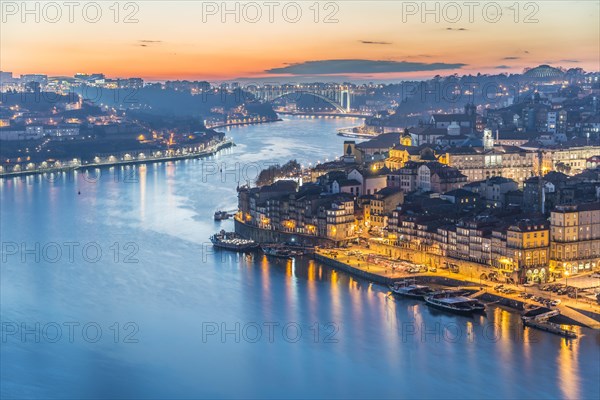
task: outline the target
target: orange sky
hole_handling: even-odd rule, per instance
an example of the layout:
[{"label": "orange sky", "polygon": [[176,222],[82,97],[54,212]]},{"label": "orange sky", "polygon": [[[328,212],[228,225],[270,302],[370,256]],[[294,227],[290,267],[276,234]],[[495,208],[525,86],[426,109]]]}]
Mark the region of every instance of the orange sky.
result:
[{"label": "orange sky", "polygon": [[[266,70],[309,61],[351,59],[424,63],[467,64],[461,68],[422,71],[418,66],[412,72],[374,74],[369,70],[351,76],[376,79],[432,76],[436,74],[483,72],[521,72],[524,67],[542,64],[598,70],[600,62],[599,1],[536,2],[540,9],[526,8],[526,2],[520,3],[518,16],[511,7],[514,1],[493,3],[503,5],[502,16],[496,17],[493,6],[483,10],[489,2],[481,2],[470,23],[467,7],[460,8],[462,15],[455,23],[456,11],[440,3],[437,13],[424,15],[420,2],[412,3],[419,9],[409,8],[411,2],[351,2],[319,3],[318,17],[312,3],[299,1],[301,15],[287,2],[279,2],[269,22],[269,7],[257,1],[258,8],[240,2],[236,11],[225,16],[220,2],[171,2],[143,1],[126,10],[121,2],[118,23],[110,2],[101,2],[99,22],[89,22],[96,14],[93,8],[87,9],[86,22],[82,8],[75,9],[70,23],[67,7],[60,7],[61,17],[57,18],[56,9],[38,7],[39,22],[35,22],[36,12],[24,15],[23,9],[7,9],[4,3],[0,31],[0,69],[16,74],[38,72],[53,75],[72,75],[77,72],[103,72],[109,76],[140,76],[150,80],[183,78],[216,80],[243,77],[268,77]],[[125,23],[125,16],[132,12],[135,20]],[[532,13],[536,21],[525,22],[526,16]],[[324,22],[328,14],[333,15],[329,24]],[[228,3],[228,7],[234,11],[235,3]],[[338,71],[342,75],[350,75],[349,71]],[[431,10],[436,3],[428,3]]]}]

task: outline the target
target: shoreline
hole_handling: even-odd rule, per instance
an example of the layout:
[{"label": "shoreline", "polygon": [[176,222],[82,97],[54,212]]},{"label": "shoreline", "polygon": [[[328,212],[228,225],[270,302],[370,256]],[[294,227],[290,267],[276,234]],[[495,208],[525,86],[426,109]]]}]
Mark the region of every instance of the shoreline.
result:
[{"label": "shoreline", "polygon": [[234,123],[230,123],[211,126],[210,128],[206,127],[209,129],[215,130],[216,129],[222,128],[239,126],[252,125],[257,125],[271,123],[283,121],[281,118],[276,118],[278,119],[264,121],[246,122]]},{"label": "shoreline", "polygon": [[[452,276],[433,275],[433,273],[409,275],[392,272],[388,274],[386,268],[379,266],[365,263],[367,270],[358,266],[353,266],[349,263],[337,260],[316,250],[313,259],[335,270],[339,270],[357,278],[366,280],[377,284],[386,287],[393,282],[404,279],[413,279],[418,283],[428,283],[452,287],[471,287],[484,292],[477,297],[485,301],[508,308],[514,312],[521,313],[527,305],[541,306],[523,299],[510,297],[495,292],[489,283],[475,282],[460,275]],[[554,318],[556,323],[580,326],[595,330],[600,330],[599,314],[594,312],[568,306],[558,307],[562,314]]]},{"label": "shoreline", "polygon": [[56,173],[79,170],[84,170],[98,168],[111,167],[127,165],[148,164],[157,163],[167,161],[175,161],[185,159],[189,159],[202,158],[213,155],[226,148],[235,146],[233,139],[227,139],[211,147],[196,153],[185,154],[153,158],[148,158],[141,160],[137,159],[127,160],[121,160],[110,163],[94,163],[82,165],[51,168],[46,168],[42,170],[30,170],[14,172],[9,172],[0,174],[0,179],[37,175],[41,175],[49,173]]},{"label": "shoreline", "polygon": [[327,117],[353,118],[362,118],[367,119],[371,115],[356,114],[347,113],[349,114],[332,113],[318,113],[298,112],[276,111],[274,111],[278,114],[284,115],[303,116]]}]

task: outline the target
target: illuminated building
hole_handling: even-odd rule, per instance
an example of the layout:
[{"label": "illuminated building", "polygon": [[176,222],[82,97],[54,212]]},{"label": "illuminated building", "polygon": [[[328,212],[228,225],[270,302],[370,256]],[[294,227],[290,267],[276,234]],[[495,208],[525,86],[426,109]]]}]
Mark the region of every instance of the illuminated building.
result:
[{"label": "illuminated building", "polygon": [[598,268],[600,260],[600,202],[594,202],[575,205],[565,205],[557,206],[551,213],[551,230],[550,269],[557,277],[567,273],[572,275]]},{"label": "illuminated building", "polygon": [[466,176],[469,182],[485,180],[496,176],[500,176],[514,180],[521,186],[526,179],[534,175],[538,165],[536,153],[512,146],[493,146],[493,148],[477,147],[471,147],[449,148],[445,153],[440,156],[440,161],[450,166],[458,169]]},{"label": "illuminated building", "polygon": [[519,279],[520,282],[546,282],[549,276],[548,266],[549,256],[549,242],[550,236],[548,223],[544,221],[535,221],[526,219],[518,222],[509,226],[506,231],[506,242],[499,245],[493,246],[495,251],[499,249],[504,250],[502,256],[494,258],[496,266],[505,271],[515,273],[514,279]]}]

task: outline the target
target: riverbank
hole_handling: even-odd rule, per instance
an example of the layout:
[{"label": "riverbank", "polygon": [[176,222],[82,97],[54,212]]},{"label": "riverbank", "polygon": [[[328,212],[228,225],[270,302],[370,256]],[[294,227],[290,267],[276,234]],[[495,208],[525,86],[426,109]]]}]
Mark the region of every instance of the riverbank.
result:
[{"label": "riverbank", "polygon": [[[426,283],[454,287],[458,286],[479,290],[477,297],[485,301],[501,305],[519,312],[523,311],[527,306],[534,307],[539,305],[527,299],[520,298],[516,289],[514,294],[508,294],[497,292],[491,289],[498,283],[481,279],[473,280],[459,272],[452,272],[448,269],[434,272],[428,272],[417,274],[409,274],[390,267],[384,264],[371,263],[351,256],[339,254],[345,250],[315,249],[314,259],[332,268],[341,270],[353,276],[386,286],[397,280],[406,279],[413,279],[418,283]],[[575,306],[569,302],[555,307],[562,313],[555,321],[559,323],[580,325],[600,331],[600,321],[594,317],[598,315],[596,307],[587,305],[589,310],[585,309],[586,305]],[[524,289],[530,293],[537,291],[532,288]]]},{"label": "riverbank", "polygon": [[284,242],[295,243],[305,246],[333,246],[334,242],[328,239],[319,237],[312,235],[307,235],[264,229],[247,224],[235,217],[234,218],[234,229],[237,234],[245,238],[254,240],[259,243],[286,243]]},{"label": "riverbank", "polygon": [[82,164],[78,161],[74,165],[71,161],[68,165],[57,167],[39,168],[31,170],[25,170],[0,173],[0,179],[7,178],[52,173],[57,173],[78,170],[85,170],[89,169],[120,166],[127,165],[146,164],[187,159],[201,158],[213,155],[223,149],[236,146],[231,138],[228,138],[218,143],[196,152],[186,153],[174,153],[166,155],[155,156],[151,155],[146,156],[142,159],[138,158],[124,159],[116,159],[112,161],[84,164]]},{"label": "riverbank", "polygon": [[276,109],[277,114],[283,115],[302,116],[326,117],[343,118],[367,118],[372,115],[357,114],[347,113],[343,114],[339,113],[321,113],[299,112],[295,112],[277,111]]},{"label": "riverbank", "polygon": [[241,122],[231,123],[221,124],[207,127],[207,128],[212,129],[217,129],[227,127],[241,126],[252,125],[257,125],[270,123],[279,122],[283,120],[281,118],[277,118],[277,119],[261,121]]}]

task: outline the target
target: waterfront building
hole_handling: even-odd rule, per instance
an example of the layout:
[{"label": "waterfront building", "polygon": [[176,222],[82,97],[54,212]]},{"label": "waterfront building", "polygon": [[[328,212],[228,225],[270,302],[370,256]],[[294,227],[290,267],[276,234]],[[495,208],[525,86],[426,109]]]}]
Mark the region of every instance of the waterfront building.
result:
[{"label": "waterfront building", "polygon": [[550,270],[556,277],[572,275],[596,269],[600,266],[600,202],[582,203],[574,205],[559,205],[551,212],[550,223],[551,246],[550,251]]},{"label": "waterfront building", "polygon": [[[299,242],[316,243],[308,238],[329,240],[333,244],[341,244],[356,238],[355,207],[355,196],[348,193],[327,193],[319,184],[311,183],[298,187],[295,181],[281,180],[269,185],[251,188],[245,186],[238,189],[238,212],[236,216],[237,223],[251,228],[273,233],[268,239],[259,241],[272,241],[276,238],[282,241],[289,241],[297,237]],[[256,231],[250,231],[258,240],[261,234]]]},{"label": "waterfront building", "polygon": [[350,197],[338,197],[329,202],[329,199],[324,207],[326,215],[326,238],[336,243],[344,243],[356,237],[354,207],[354,200]]},{"label": "waterfront building", "polygon": [[[502,240],[493,243],[493,247],[496,252],[496,257],[493,258],[495,266],[514,280],[520,282],[547,282],[549,275],[549,271],[548,267],[549,259],[549,250],[550,236],[549,225],[547,221],[539,220],[524,219],[509,225],[505,232],[505,239],[502,235]],[[502,228],[498,231],[503,232]]]}]

